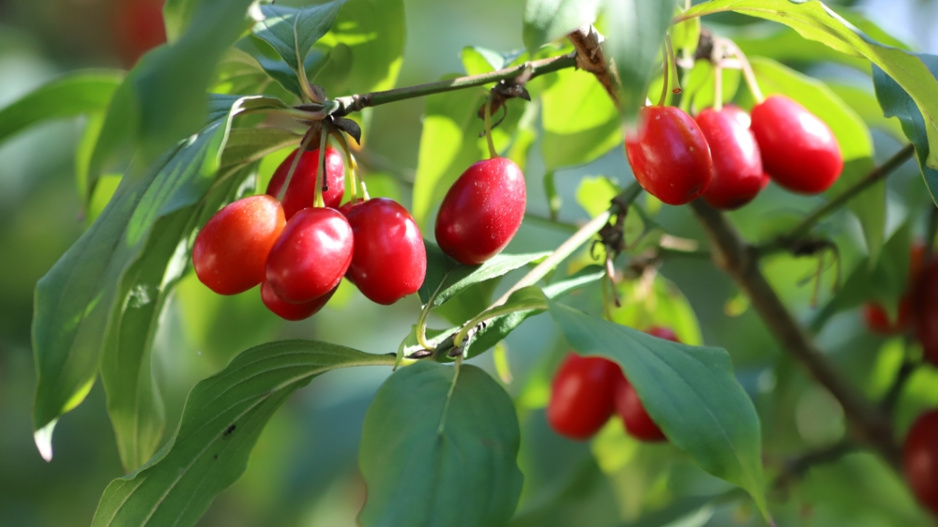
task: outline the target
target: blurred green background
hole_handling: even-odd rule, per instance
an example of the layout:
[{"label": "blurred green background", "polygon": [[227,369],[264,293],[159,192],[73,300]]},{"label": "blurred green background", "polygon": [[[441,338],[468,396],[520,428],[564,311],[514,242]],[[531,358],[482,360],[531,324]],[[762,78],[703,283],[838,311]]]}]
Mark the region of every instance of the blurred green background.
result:
[{"label": "blurred green background", "polygon": [[[75,186],[74,153],[84,122],[75,120],[37,125],[0,146],[0,527],[88,525],[105,484],[122,473],[99,385],[77,409],[62,418],[55,432],[55,460],[45,464],[32,443],[30,413],[35,379],[30,344],[33,285],[87,226]],[[593,444],[567,442],[547,431],[541,411],[550,374],[564,347],[547,319],[540,317],[529,321],[506,340],[514,380],[507,387],[518,399],[525,439],[522,461],[527,478],[519,525],[621,525],[648,509],[678,507],[691,519],[683,525],[760,525],[748,503],[665,447],[636,445],[611,424]],[[261,438],[243,478],[216,501],[200,526],[352,526],[366,491],[357,475],[355,457],[365,409],[387,371],[358,370],[329,373],[302,390],[279,412]],[[348,286],[324,312],[303,323],[283,323],[264,310],[252,291],[229,299],[210,295],[191,275],[180,287],[166,311],[155,354],[157,378],[164,389],[171,430],[190,387],[251,345],[277,338],[315,338],[375,353],[394,352],[416,317],[419,302],[411,297],[392,307],[374,306]],[[845,429],[838,405],[779,356],[777,346],[730,282],[709,264],[692,259],[669,261],[660,269],[687,297],[698,318],[704,343],[729,349],[743,384],[756,400],[764,422],[767,461],[839,440]],[[115,31],[115,0],[7,0],[0,3],[0,108],[58,74],[80,68],[122,67]],[[779,525],[858,526],[924,525],[925,521],[894,474],[869,455],[856,454],[812,472],[806,482],[772,495]],[[504,51],[521,48],[522,0],[405,0],[408,39],[398,85],[420,84],[463,69],[458,54],[468,44]],[[369,163],[395,178],[383,191],[407,200],[417,160],[423,100],[411,100],[377,108],[367,138]],[[889,380],[881,377],[901,353],[901,342],[869,337],[855,312],[838,315],[820,336],[821,344],[850,376],[874,394]],[[938,1],[835,2],[861,9],[918,50],[938,49],[931,22],[938,18]],[[773,185],[749,207],[731,215],[747,236],[758,238],[818,203],[818,198],[794,200]],[[582,175],[606,175],[624,184],[631,180],[621,147],[590,165],[557,172],[556,181],[563,203],[560,219],[572,223],[587,217],[573,198]],[[783,257],[767,262],[768,273],[804,319],[810,318],[811,285],[798,285],[816,263]],[[894,230],[928,202],[914,166],[908,164],[890,182],[890,226]],[[549,250],[566,237],[565,230],[527,221],[510,250]],[[898,425],[904,429],[919,408],[938,403],[933,373],[914,379]],[[844,211],[823,226],[849,256],[863,247],[855,220]],[[537,142],[527,168],[530,213],[546,215],[547,201],[541,182],[544,171]],[[700,240],[701,234],[686,209],[664,207],[657,220],[672,234]],[[864,77],[840,67],[793,64],[826,79],[871,89]],[[878,159],[889,157],[900,145],[889,134],[874,131]],[[755,41],[779,28],[755,23],[743,31]],[[538,508],[553,496],[565,499],[548,517]],[[494,371],[492,352],[474,361]],[[730,26],[749,21],[728,17],[718,20]],[[577,302],[596,301],[596,289]],[[643,525],[672,525],[653,519]]]}]

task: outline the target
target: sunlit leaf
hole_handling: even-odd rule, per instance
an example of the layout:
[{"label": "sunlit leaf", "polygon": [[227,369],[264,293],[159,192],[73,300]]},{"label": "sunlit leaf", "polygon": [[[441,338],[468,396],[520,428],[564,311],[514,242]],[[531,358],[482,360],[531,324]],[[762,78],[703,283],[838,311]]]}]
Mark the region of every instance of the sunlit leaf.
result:
[{"label": "sunlit leaf", "polygon": [[559,38],[575,30],[584,25],[593,23],[601,0],[527,0],[524,15],[524,22],[522,36],[525,45],[531,56],[542,45]]}]

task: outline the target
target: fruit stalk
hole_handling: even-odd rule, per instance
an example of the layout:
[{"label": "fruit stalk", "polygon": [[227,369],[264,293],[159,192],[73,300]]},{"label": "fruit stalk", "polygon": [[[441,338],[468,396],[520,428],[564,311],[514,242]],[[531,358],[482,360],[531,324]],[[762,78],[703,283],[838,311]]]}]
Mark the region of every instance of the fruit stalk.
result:
[{"label": "fruit stalk", "polygon": [[888,464],[898,471],[900,466],[901,452],[893,437],[893,431],[887,416],[868,401],[834,369],[785,306],[762,274],[757,265],[758,255],[754,248],[745,242],[723,214],[697,199],[691,204],[713,247],[715,264],[729,275],[749,297],[751,303],[784,350],[805,367],[814,379],[827,389],[841,404],[853,434],[876,450]]}]

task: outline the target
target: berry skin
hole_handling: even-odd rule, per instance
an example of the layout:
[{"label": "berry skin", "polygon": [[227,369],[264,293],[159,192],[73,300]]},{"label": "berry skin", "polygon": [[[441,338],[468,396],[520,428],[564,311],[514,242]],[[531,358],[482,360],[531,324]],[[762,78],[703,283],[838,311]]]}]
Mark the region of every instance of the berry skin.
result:
[{"label": "berry skin", "polygon": [[764,175],[760,151],[752,134],[739,115],[743,110],[727,108],[718,111],[713,109],[705,109],[697,115],[696,120],[709,145],[714,168],[713,177],[703,197],[712,207],[727,210],[736,209],[750,202],[764,186]]},{"label": "berry skin", "polygon": [[552,383],[550,400],[547,407],[547,419],[553,429],[559,434],[572,439],[584,440],[590,438],[608,421],[614,410],[614,399],[616,387],[623,377],[620,367],[616,363],[601,357],[583,357],[571,352],[567,356],[556,373]]},{"label": "berry skin", "polygon": [[300,211],[288,222],[268,255],[266,266],[266,278],[276,296],[289,303],[305,303],[323,296],[338,285],[351,263],[353,252],[353,234],[348,222],[337,210],[329,208],[309,208]]},{"label": "berry skin", "polygon": [[243,198],[224,207],[207,222],[197,236],[192,249],[193,266],[200,281],[216,293],[227,295],[237,294],[256,286],[264,279],[266,258],[285,225],[284,212],[279,202],[267,195],[259,195]]},{"label": "berry skin", "polygon": [[400,204],[388,198],[375,198],[367,201],[342,208],[353,232],[355,249],[346,277],[357,286],[366,297],[379,304],[390,305],[403,297],[417,292],[425,279],[427,262],[425,246],[419,228],[410,213]]},{"label": "berry skin", "polygon": [[886,311],[880,304],[873,302],[866,303],[862,308],[861,314],[867,328],[872,332],[886,335],[903,332],[913,324],[913,297],[921,276],[924,263],[924,244],[916,242],[912,244],[909,255],[907,284],[905,291],[900,299],[898,307],[897,320],[891,321]]},{"label": "berry skin", "polygon": [[919,416],[910,429],[903,446],[903,469],[905,477],[914,494],[922,505],[929,509],[932,513],[938,515],[938,410],[931,410]]},{"label": "berry skin", "polygon": [[675,342],[680,342],[675,332],[669,328],[658,326],[653,326],[644,331],[648,334],[656,337]]},{"label": "berry skin", "polygon": [[938,258],[925,266],[913,290],[912,303],[912,316],[916,335],[923,349],[924,358],[932,364],[938,366]]},{"label": "berry skin", "polygon": [[[303,151],[288,189],[283,198],[283,207],[287,221],[301,210],[314,205],[315,194],[317,182],[319,149],[311,151]],[[345,188],[345,169],[341,154],[335,148],[327,147],[325,157],[327,190],[322,194],[325,207],[336,208],[343,199]],[[290,168],[298,150],[294,150],[277,168],[266,190],[266,194],[278,197]]]},{"label": "berry skin", "polygon": [[262,302],[272,312],[283,319],[291,321],[299,321],[310,317],[322,309],[331,298],[339,286],[337,286],[325,294],[308,302],[302,303],[290,303],[286,302],[277,296],[270,284],[266,280],[262,282],[260,290]]},{"label": "berry skin", "polygon": [[682,205],[694,200],[705,192],[711,181],[714,169],[709,146],[703,133],[697,123],[686,113],[676,107],[648,106],[641,109],[639,131],[626,137],[625,146],[626,154],[636,179],[643,188],[663,202],[672,205]]},{"label": "berry skin", "polygon": [[509,159],[497,157],[477,162],[469,167],[449,189],[441,204],[435,227],[435,236],[440,247],[447,255],[466,265],[477,265],[495,256],[509,243],[517,231],[523,219],[526,202],[526,192],[524,176],[520,168]]},{"label": "berry skin", "polygon": [[667,440],[665,435],[650,417],[633,386],[623,377],[617,385],[615,393],[615,410],[622,420],[627,433],[637,439],[647,442],[655,442]]},{"label": "berry skin", "polygon": [[776,183],[791,191],[804,194],[817,194],[829,188],[838,178],[844,166],[841,150],[833,133],[825,123],[794,100],[781,95],[773,95],[756,105],[751,112],[751,128],[761,151],[763,165],[766,171]]},{"label": "berry skin", "polygon": [[163,0],[121,0],[115,3],[116,9],[114,16],[114,33],[116,48],[125,66],[131,68],[144,53],[167,41],[163,15]]}]

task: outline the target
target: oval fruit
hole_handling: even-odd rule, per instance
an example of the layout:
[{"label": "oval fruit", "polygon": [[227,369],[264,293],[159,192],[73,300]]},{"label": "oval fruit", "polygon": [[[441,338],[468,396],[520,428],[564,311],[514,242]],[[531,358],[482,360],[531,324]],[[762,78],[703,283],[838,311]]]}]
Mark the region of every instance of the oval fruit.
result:
[{"label": "oval fruit", "polygon": [[665,203],[672,205],[682,205],[694,200],[705,192],[712,179],[713,163],[709,147],[703,133],[697,123],[686,113],[676,107],[648,106],[641,109],[639,130],[625,139],[626,154],[636,179],[644,189]]},{"label": "oval fruit", "polygon": [[[304,151],[300,158],[289,186],[282,200],[285,215],[288,221],[295,214],[304,208],[312,207],[314,203],[318,171],[319,149],[309,151]],[[327,189],[323,194],[324,207],[335,208],[341,203],[345,190],[345,169],[342,156],[335,148],[327,147],[325,159]],[[288,156],[277,168],[266,190],[266,194],[278,197],[290,168],[299,150],[297,149]]]},{"label": "oval fruit", "polygon": [[908,484],[919,501],[932,512],[938,515],[938,410],[931,410],[919,416],[913,424],[909,431],[903,446],[903,471]]},{"label": "oval fruit", "polygon": [[703,197],[712,207],[727,210],[736,209],[750,202],[764,186],[764,174],[759,148],[751,131],[742,124],[743,119],[737,115],[743,111],[727,107],[718,111],[710,108],[702,110],[695,118],[709,146],[713,164],[713,177]]},{"label": "oval fruit", "polygon": [[224,207],[209,220],[198,234],[192,249],[193,266],[200,281],[216,293],[230,295],[245,291],[259,284],[265,276],[265,264],[268,254],[284,228],[285,222],[284,212],[279,202],[266,194],[240,199]]},{"label": "oval fruit", "polygon": [[791,191],[804,194],[817,194],[829,188],[838,179],[843,167],[843,157],[835,136],[827,124],[795,101],[783,95],[773,95],[756,105],[751,111],[751,128],[761,151],[763,165],[766,171],[776,183]]},{"label": "oval fruit", "polygon": [[404,207],[391,199],[375,198],[343,209],[354,235],[354,254],[346,275],[368,299],[379,304],[390,305],[403,297],[417,292],[425,279],[427,263],[426,252],[421,233],[414,219]]},{"label": "oval fruit", "polygon": [[524,176],[520,168],[509,159],[498,157],[478,162],[469,167],[449,189],[441,204],[435,227],[436,240],[442,250],[451,257],[463,264],[470,265],[480,264],[499,253],[511,240],[517,231],[523,219],[526,202],[526,192]]},{"label": "oval fruit", "polygon": [[260,290],[262,302],[272,312],[285,320],[296,321],[302,320],[310,317],[315,314],[323,308],[331,298],[339,286],[337,286],[325,294],[308,302],[300,303],[289,303],[280,298],[274,291],[267,280],[262,282]]},{"label": "oval fruit", "polygon": [[353,234],[348,222],[337,210],[329,208],[308,208],[298,212],[286,225],[267,257],[266,270],[266,279],[277,296],[288,303],[305,303],[321,297],[337,286],[350,265],[353,253]]},{"label": "oval fruit", "polygon": [[615,410],[622,420],[628,434],[642,441],[651,442],[663,441],[667,438],[649,415],[633,386],[623,377],[617,385],[615,393]]},{"label": "oval fruit", "polygon": [[614,397],[616,388],[623,376],[620,368],[616,363],[601,357],[583,357],[571,352],[567,356],[555,375],[551,387],[551,393],[546,413],[548,421],[553,429],[559,434],[574,439],[587,439],[593,435],[608,421],[614,410]]},{"label": "oval fruit", "polygon": [[653,326],[646,330],[645,329],[645,333],[656,337],[675,342],[680,342],[676,334],[672,329],[664,327],[658,326]]}]

